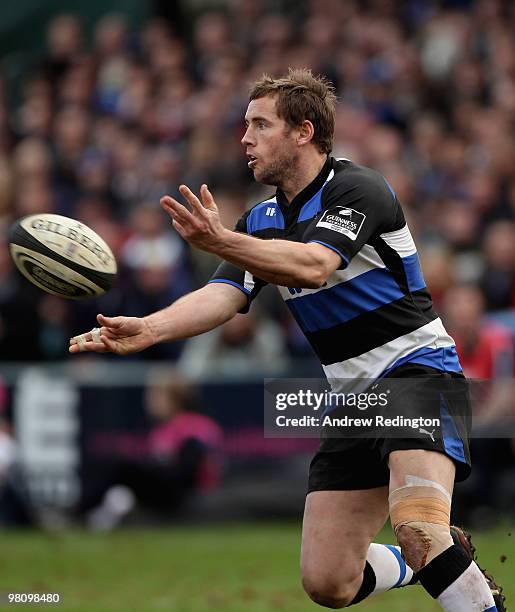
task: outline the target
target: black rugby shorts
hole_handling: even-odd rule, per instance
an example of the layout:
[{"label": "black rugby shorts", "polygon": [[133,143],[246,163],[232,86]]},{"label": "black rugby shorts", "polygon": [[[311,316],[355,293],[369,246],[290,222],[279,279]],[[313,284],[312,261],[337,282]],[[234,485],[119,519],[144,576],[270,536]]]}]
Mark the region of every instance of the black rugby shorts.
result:
[{"label": "black rugby shorts", "polygon": [[[426,404],[430,401],[432,405],[425,407],[426,412],[439,417],[441,426],[435,430],[419,431],[410,427],[403,430],[394,437],[371,436],[363,438],[351,437],[322,437],[319,449],[311,461],[309,472],[308,493],[314,491],[368,489],[388,485],[389,479],[388,456],[393,451],[400,450],[423,449],[444,453],[452,459],[456,467],[456,482],[464,480],[469,476],[471,469],[470,453],[468,440],[471,426],[471,412],[466,380],[462,374],[444,372],[422,365],[408,363],[397,368],[380,381],[385,381],[389,378],[405,378],[410,379],[406,389],[398,400],[406,405],[410,402],[420,402],[420,389],[410,394],[410,388],[417,387],[417,379],[422,384],[429,380],[433,393],[425,394]],[[386,411],[384,417],[393,416],[399,413],[398,407],[390,416]],[[442,392],[433,392],[440,387]],[[448,392],[451,385],[453,392]]]}]

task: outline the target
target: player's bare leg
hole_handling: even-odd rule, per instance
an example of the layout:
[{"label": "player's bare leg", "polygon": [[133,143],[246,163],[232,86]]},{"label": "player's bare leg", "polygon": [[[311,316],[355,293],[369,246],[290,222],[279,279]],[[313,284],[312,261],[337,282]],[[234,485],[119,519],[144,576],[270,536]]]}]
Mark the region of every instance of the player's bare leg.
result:
[{"label": "player's bare leg", "polygon": [[429,594],[439,602],[443,609],[449,612],[497,611],[488,583],[477,566],[459,545],[455,545],[450,534],[450,511],[455,472],[455,466],[451,459],[442,453],[417,449],[394,451],[389,455],[390,479],[389,505],[391,521],[406,561],[417,574],[419,581]]},{"label": "player's bare leg", "polygon": [[363,573],[370,544],[387,519],[388,513],[388,490],[386,486],[367,490],[345,491],[317,491],[309,493],[306,499],[302,539],[301,564],[302,581],[304,588],[313,601],[321,605],[332,608],[342,608],[350,603],[360,588],[363,580]]}]

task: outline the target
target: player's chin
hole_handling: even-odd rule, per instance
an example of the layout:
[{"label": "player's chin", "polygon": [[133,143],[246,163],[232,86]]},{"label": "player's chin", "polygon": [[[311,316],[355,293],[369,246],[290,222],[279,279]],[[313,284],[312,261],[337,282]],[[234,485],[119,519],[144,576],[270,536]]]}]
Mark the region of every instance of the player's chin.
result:
[{"label": "player's chin", "polygon": [[257,182],[268,185],[273,185],[275,184],[271,175],[271,174],[264,169],[254,168],[253,170],[254,178]]}]

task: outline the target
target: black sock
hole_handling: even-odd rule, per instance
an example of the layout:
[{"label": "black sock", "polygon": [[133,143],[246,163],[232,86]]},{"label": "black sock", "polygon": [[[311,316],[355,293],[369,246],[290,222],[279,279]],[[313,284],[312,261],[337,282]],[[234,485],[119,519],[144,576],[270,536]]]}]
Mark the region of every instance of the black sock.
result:
[{"label": "black sock", "polygon": [[374,591],[376,584],[376,578],[375,573],[372,567],[368,561],[366,562],[363,574],[363,581],[360,588],[358,592],[352,601],[349,605],[353,605],[358,603],[370,595]]},{"label": "black sock", "polygon": [[416,575],[420,583],[431,596],[436,599],[449,586],[470,566],[472,560],[462,548],[456,545],[452,545],[420,570]]}]

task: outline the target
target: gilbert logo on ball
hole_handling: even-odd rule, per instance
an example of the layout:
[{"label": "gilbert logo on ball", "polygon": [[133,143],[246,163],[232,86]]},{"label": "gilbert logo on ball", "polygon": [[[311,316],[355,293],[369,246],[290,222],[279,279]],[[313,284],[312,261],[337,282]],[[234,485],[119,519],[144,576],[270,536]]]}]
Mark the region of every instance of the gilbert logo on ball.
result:
[{"label": "gilbert logo on ball", "polygon": [[27,216],[15,222],[10,230],[9,244],[11,255],[16,265],[23,275],[35,285],[49,293],[71,299],[78,299],[99,296],[109,290],[116,280],[117,266],[115,258],[111,250],[104,240],[90,228],[76,220],[56,214],[41,214]]}]

